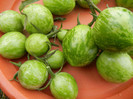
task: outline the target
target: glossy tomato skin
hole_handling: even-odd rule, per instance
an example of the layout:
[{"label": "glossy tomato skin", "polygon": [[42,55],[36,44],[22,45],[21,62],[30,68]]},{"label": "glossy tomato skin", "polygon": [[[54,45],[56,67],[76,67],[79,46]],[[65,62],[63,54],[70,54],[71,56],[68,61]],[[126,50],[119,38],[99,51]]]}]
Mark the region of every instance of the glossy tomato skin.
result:
[{"label": "glossy tomato skin", "polygon": [[68,31],[69,30],[63,29],[57,34],[57,36],[60,41],[64,41],[63,40],[65,36]]},{"label": "glossy tomato skin", "polygon": [[53,95],[56,99],[76,99],[76,98],[78,94],[78,87],[75,79],[69,74],[65,72],[61,72],[61,73],[55,75],[55,76],[52,81],[50,85],[50,89]]},{"label": "glossy tomato skin", "polygon": [[48,72],[46,68],[46,65],[41,62],[40,62],[36,60],[29,60],[27,61],[21,65],[20,69],[19,67],[18,75],[18,79],[20,83],[23,87],[27,89],[34,90],[40,88],[46,81],[48,77]]},{"label": "glossy tomato skin", "polygon": [[112,8],[108,8],[102,11],[99,15],[92,30],[92,34],[95,41],[95,42],[99,48],[103,50],[120,51],[125,51],[129,50],[133,48],[133,17],[133,13],[127,9],[126,8],[118,7],[114,7]]},{"label": "glossy tomato skin", "polygon": [[0,38],[0,54],[4,57],[10,59],[16,59],[20,58],[26,53],[25,46],[26,37],[21,33],[19,32],[9,32],[5,34]]},{"label": "glossy tomato skin", "polygon": [[91,28],[89,26],[85,25],[79,25],[68,31],[64,39],[63,40],[63,45],[62,43],[63,49],[63,51],[65,58],[71,66],[74,66],[79,67],[84,66],[90,63],[94,60],[96,56],[98,51],[97,47],[94,43],[91,33]]},{"label": "glossy tomato skin", "polygon": [[[35,33],[36,33],[39,31],[35,29],[32,25],[33,23],[38,29],[39,27],[39,30],[45,34],[46,34],[51,31],[51,30],[53,26],[53,17],[51,13],[47,8],[42,5],[38,4],[32,4],[28,6],[29,7],[24,8],[23,13],[25,13],[28,17],[27,26],[26,24],[26,29],[30,34]],[[23,20],[23,24],[25,20],[25,16],[22,17],[24,17]]]},{"label": "glossy tomato skin", "polygon": [[[62,52],[58,50],[52,55],[52,56],[47,59],[48,64],[49,64],[52,69],[58,69],[62,66],[64,65],[64,61],[65,61],[64,57],[63,52]],[[48,53],[48,54],[52,53],[54,50],[53,50],[49,52]]]},{"label": "glossy tomato skin", "polygon": [[17,31],[18,32],[22,32],[23,30],[22,17],[18,12],[11,10],[7,10],[3,12],[0,14],[0,31],[4,32],[4,33]]},{"label": "glossy tomato skin", "polygon": [[75,5],[75,0],[43,0],[44,6],[45,6],[55,15],[64,15],[69,13],[74,9]]},{"label": "glossy tomato skin", "polygon": [[27,52],[32,55],[33,54],[37,55],[35,56],[40,56],[44,54],[48,51],[49,47],[47,43],[48,42],[50,42],[46,35],[37,33],[33,33],[35,34],[31,34],[27,39],[25,45]]},{"label": "glossy tomato skin", "polygon": [[122,52],[114,52],[104,51],[98,58],[97,62],[96,63],[97,69],[100,75],[106,80],[110,82],[116,83],[120,83],[125,82],[132,78],[133,76],[133,61],[131,57],[126,53]]},{"label": "glossy tomato skin", "polygon": [[133,8],[133,0],[116,0],[116,2],[118,6],[122,6],[128,8]]},{"label": "glossy tomato skin", "polygon": [[[85,8],[89,8],[88,3],[84,0],[77,0],[77,2],[81,7]],[[92,2],[96,5],[102,0],[92,0]]]}]

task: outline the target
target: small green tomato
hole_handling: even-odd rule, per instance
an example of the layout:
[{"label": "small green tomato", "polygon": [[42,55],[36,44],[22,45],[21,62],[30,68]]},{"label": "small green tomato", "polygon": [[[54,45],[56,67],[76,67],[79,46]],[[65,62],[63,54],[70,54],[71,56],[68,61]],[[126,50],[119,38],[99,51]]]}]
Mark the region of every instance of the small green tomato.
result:
[{"label": "small green tomato", "polygon": [[[43,32],[42,33],[46,34],[50,32],[53,26],[53,17],[51,13],[47,8],[42,5],[38,4],[30,4],[30,5],[25,8],[24,7],[23,13],[24,13],[26,14],[28,18],[27,20],[26,29],[30,34],[35,33],[37,33],[38,31],[32,24],[34,24],[39,30],[39,32]],[[23,22],[24,23],[25,21],[25,17],[24,15]]]},{"label": "small green tomato", "polygon": [[41,87],[46,81],[48,77],[48,72],[46,68],[46,65],[43,63],[36,60],[29,60],[27,61],[21,65],[21,66],[18,72],[18,79],[20,83],[24,88],[32,90],[35,90]]},{"label": "small green tomato", "polygon": [[40,56],[47,52],[49,48],[48,44],[45,42],[50,42],[46,35],[42,34],[34,33],[35,34],[31,34],[27,39],[25,45],[27,52],[32,55],[33,54],[37,55],[35,56]]},{"label": "small green tomato", "polygon": [[43,0],[44,6],[45,6],[55,15],[64,15],[69,13],[74,9],[75,5],[75,0]]},{"label": "small green tomato", "polygon": [[99,57],[96,63],[97,68],[100,75],[106,80],[110,82],[116,83],[120,83],[125,82],[132,78],[133,76],[133,61],[131,57],[126,53],[122,52],[114,52],[104,51]]},{"label": "small green tomato", "polygon": [[63,40],[65,36],[68,31],[69,30],[63,29],[59,32],[58,32],[57,36],[60,41],[64,41]]},{"label": "small green tomato", "polygon": [[9,32],[5,34],[0,38],[0,54],[4,57],[10,59],[16,59],[20,58],[24,55],[26,51],[25,48],[25,44],[26,38],[22,33],[18,32]]},{"label": "small green tomato", "polygon": [[[52,69],[57,69],[64,65],[64,57],[63,52],[62,52],[58,50],[54,53],[54,54],[47,59],[48,64],[49,64]],[[47,53],[49,54],[51,53],[55,50],[53,50],[49,52]]]},{"label": "small green tomato", "polygon": [[22,32],[23,31],[22,16],[17,12],[12,10],[8,10],[6,11],[5,11],[1,13],[0,14],[0,31],[5,32],[3,33],[10,32],[15,32],[13,31]]},{"label": "small green tomato", "polygon": [[[88,3],[84,0],[77,0],[77,2],[81,7],[85,8],[89,8],[89,7]],[[92,0],[92,2],[96,5],[102,0]]]},{"label": "small green tomato", "polygon": [[63,72],[56,74],[54,78],[53,77],[52,81],[50,85],[50,89],[53,95],[56,99],[76,99],[76,98],[78,94],[78,87],[76,81],[70,74]]}]

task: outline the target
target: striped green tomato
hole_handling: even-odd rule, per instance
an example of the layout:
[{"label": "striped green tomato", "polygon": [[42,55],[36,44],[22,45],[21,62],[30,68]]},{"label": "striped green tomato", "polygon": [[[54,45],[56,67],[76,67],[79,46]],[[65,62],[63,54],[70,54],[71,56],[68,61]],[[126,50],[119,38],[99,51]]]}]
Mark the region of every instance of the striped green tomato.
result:
[{"label": "striped green tomato", "polygon": [[117,83],[121,83],[127,81],[133,77],[133,61],[131,57],[126,53],[122,52],[114,52],[104,51],[98,58],[98,59],[96,63],[97,68],[100,75],[106,80],[110,82]]},{"label": "striped green tomato", "polygon": [[[25,8],[24,7],[23,13],[24,13],[26,14],[28,18],[26,26],[26,30],[31,34],[32,33],[42,32],[42,33],[46,34],[50,32],[53,26],[53,17],[51,13],[47,8],[42,5],[38,4],[32,4],[30,5]],[[33,23],[39,30],[39,31],[32,25]],[[24,23],[25,21],[25,17],[24,15],[23,22]]]},{"label": "striped green tomato", "polygon": [[75,0],[43,0],[44,6],[45,6],[55,15],[64,15],[69,13],[74,9],[75,5]]},{"label": "striped green tomato", "polygon": [[79,25],[77,26],[76,26],[68,32],[67,33],[64,39],[63,40],[63,52],[66,59],[70,65],[80,67],[80,66],[84,66],[90,63],[94,60],[96,56],[98,51],[97,47],[94,43],[93,38],[92,40],[91,29],[89,26],[85,25]]},{"label": "striped green tomato", "polygon": [[25,35],[21,34],[23,33],[17,32],[9,32],[5,34],[0,38],[0,54],[4,57],[10,59],[17,59],[22,57],[26,53],[25,44],[26,39]]},{"label": "striped green tomato", "polygon": [[54,78],[52,80],[50,85],[50,89],[53,95],[56,99],[76,99],[76,98],[78,94],[78,87],[76,82],[77,81],[73,78],[74,77],[69,74],[65,72],[61,72],[57,74],[56,74]]},{"label": "striped green tomato", "polygon": [[20,69],[19,67],[18,75],[18,79],[20,83],[23,87],[27,89],[34,90],[39,89],[46,81],[48,77],[48,72],[46,68],[46,65],[43,63],[39,61],[35,60],[29,60],[27,61],[21,65]]},{"label": "striped green tomato", "polygon": [[18,12],[12,10],[9,10],[5,11],[1,13],[0,14],[0,31],[5,32],[3,33],[10,32],[17,32],[15,31],[20,32],[24,31],[23,30],[22,17]]},{"label": "striped green tomato", "polygon": [[[84,0],[77,0],[77,2],[81,7],[85,8],[89,8],[88,3]],[[96,5],[102,0],[92,0],[92,2]]]},{"label": "striped green tomato", "polygon": [[105,50],[122,51],[126,51],[132,49],[133,49],[133,13],[129,10],[125,8],[119,7],[114,7],[112,8],[108,8],[102,11],[99,15],[96,21],[92,30],[92,35],[94,39],[96,44],[100,49]]},{"label": "striped green tomato", "polygon": [[40,56],[44,54],[48,51],[49,47],[47,43],[51,43],[50,42],[46,35],[37,33],[33,33],[35,34],[31,34],[27,39],[25,43],[25,47],[28,53],[32,55],[33,54],[37,56]]}]

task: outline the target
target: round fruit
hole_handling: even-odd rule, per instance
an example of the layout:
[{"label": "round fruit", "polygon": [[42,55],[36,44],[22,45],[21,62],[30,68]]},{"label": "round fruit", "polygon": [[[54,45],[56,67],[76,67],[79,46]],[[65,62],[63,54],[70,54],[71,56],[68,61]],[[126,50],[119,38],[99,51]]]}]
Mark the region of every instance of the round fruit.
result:
[{"label": "round fruit", "polygon": [[133,0],[116,0],[116,2],[118,6],[122,6],[128,8],[133,8]]},{"label": "round fruit", "polygon": [[104,51],[99,57],[96,63],[97,68],[100,75],[106,80],[110,82],[117,83],[121,83],[127,81],[133,77],[133,61],[131,57],[126,53],[120,52],[114,52]]},{"label": "round fruit", "polygon": [[20,83],[23,87],[27,89],[34,90],[40,88],[46,81],[48,77],[48,72],[46,68],[46,65],[41,62],[40,62],[36,60],[29,60],[27,61],[21,65],[21,66],[18,72],[18,79]]},{"label": "round fruit", "polygon": [[[81,7],[85,8],[89,8],[88,3],[84,0],[77,0],[77,2]],[[96,5],[102,0],[92,0],[92,2]]]},{"label": "round fruit", "polygon": [[12,32],[16,31],[21,32],[23,31],[22,16],[17,12],[12,10],[8,10],[6,11],[5,11],[1,13],[0,14],[0,31],[4,32],[4,33],[8,32]]},{"label": "round fruit", "polygon": [[[26,26],[26,30],[31,34],[32,33],[36,33],[41,32],[45,34],[49,33],[51,30],[53,26],[53,17],[51,13],[47,8],[42,5],[38,4],[32,4],[28,6],[29,7],[24,8],[23,13],[25,13],[27,15],[28,19]],[[39,31],[32,25],[33,23],[39,30]],[[23,22],[24,24],[25,18],[25,17],[24,15]]]},{"label": "round fruit", "polygon": [[0,54],[4,57],[10,59],[16,59],[20,58],[26,53],[25,46],[26,37],[21,33],[19,32],[9,32],[5,34],[0,38]]},{"label": "round fruit", "polygon": [[[54,53],[54,54],[47,59],[48,64],[49,64],[52,69],[57,69],[63,66],[64,64],[64,57],[63,52],[62,52],[58,50]],[[51,50],[53,51],[48,52],[49,55],[51,53],[56,50]]]},{"label": "round fruit", "polygon": [[64,39],[63,40],[63,52],[66,59],[70,65],[75,66],[84,66],[92,62],[95,58],[97,54],[98,50],[96,45],[95,45],[91,35],[91,28],[89,26],[85,25],[79,25],[68,31]]},{"label": "round fruit", "polygon": [[27,52],[32,55],[33,54],[37,55],[35,56],[40,56],[47,52],[49,48],[48,44],[46,43],[49,42],[50,42],[46,35],[37,33],[33,33],[35,34],[31,34],[27,39],[25,45]]},{"label": "round fruit", "polygon": [[58,32],[57,36],[60,41],[64,41],[63,40],[65,36],[68,31],[69,30],[63,29],[59,32]]},{"label": "round fruit", "polygon": [[114,7],[112,8],[108,8],[102,11],[99,15],[92,30],[92,34],[94,38],[95,42],[100,49],[105,50],[120,51],[118,50],[125,51],[129,50],[133,48],[133,13],[127,9],[126,8],[118,7]]},{"label": "round fruit", "polygon": [[53,95],[56,99],[76,99],[76,98],[78,94],[78,88],[77,84],[75,80],[70,74],[63,72],[60,73],[55,75],[55,76],[52,80],[51,84],[50,85],[50,89]]},{"label": "round fruit", "polygon": [[69,13],[74,9],[75,5],[75,0],[64,0],[66,1],[62,0],[43,0],[44,6],[46,6],[53,14],[58,15],[64,15]]}]

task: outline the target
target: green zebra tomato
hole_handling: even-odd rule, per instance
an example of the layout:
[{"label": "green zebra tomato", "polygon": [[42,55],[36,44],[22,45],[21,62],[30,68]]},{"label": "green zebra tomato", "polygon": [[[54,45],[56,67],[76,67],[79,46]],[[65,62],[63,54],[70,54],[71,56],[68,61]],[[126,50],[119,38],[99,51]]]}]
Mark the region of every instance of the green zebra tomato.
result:
[{"label": "green zebra tomato", "polygon": [[24,88],[32,90],[35,90],[41,87],[46,81],[48,77],[48,72],[46,68],[46,65],[43,63],[36,60],[29,60],[27,61],[21,65],[20,69],[19,67],[18,75],[18,79],[20,83]]},{"label": "green zebra tomato", "polygon": [[[26,14],[28,18],[26,26],[26,30],[31,34],[32,33],[36,33],[41,32],[45,34],[49,33],[51,30],[53,26],[53,17],[51,13],[47,8],[42,5],[38,4],[30,4],[28,7],[24,8],[23,13],[24,13]],[[39,30],[39,31],[32,25],[33,23]],[[24,23],[25,21],[25,17],[24,15],[23,22]]]},{"label": "green zebra tomato", "polygon": [[60,41],[64,41],[63,40],[65,36],[68,31],[69,30],[63,29],[57,34],[57,36]]},{"label": "green zebra tomato", "polygon": [[62,43],[63,48],[63,52],[66,60],[67,60],[70,65],[79,67],[84,66],[85,66],[93,61],[97,55],[98,50],[97,47],[94,42],[91,34],[91,28],[89,26],[85,25],[79,25],[77,26],[76,26],[68,32],[67,33],[64,39],[63,40],[63,45]]},{"label": "green zebra tomato", "polygon": [[61,73],[56,74],[54,78],[53,77],[52,81],[50,85],[50,89],[53,95],[56,99],[76,99],[76,98],[78,94],[78,87],[75,79],[69,74],[65,72],[61,72]]},{"label": "green zebra tomato", "polygon": [[[77,2],[81,7],[85,8],[89,8],[88,3],[84,0],[77,0]],[[102,0],[92,0],[92,2],[96,5]]]},{"label": "green zebra tomato", "polygon": [[1,13],[0,14],[0,31],[5,32],[3,33],[9,32],[13,32],[17,31],[18,32],[22,32],[23,31],[22,16],[17,12],[12,10],[9,10],[5,11]]},{"label": "green zebra tomato", "polygon": [[118,6],[122,6],[128,8],[133,8],[133,0],[116,0],[116,2]]},{"label": "green zebra tomato", "polygon": [[98,58],[97,62],[96,63],[97,69],[100,75],[106,80],[110,82],[117,83],[121,83],[127,81],[133,77],[133,61],[131,57],[126,53],[122,52],[114,52],[104,51]]},{"label": "green zebra tomato", "polygon": [[37,33],[33,33],[35,34],[31,34],[27,39],[25,43],[25,47],[28,53],[32,55],[33,54],[37,55],[35,56],[40,56],[47,52],[49,48],[48,44],[47,43],[47,42],[51,43],[50,42],[46,35]]},{"label": "green zebra tomato", "polygon": [[66,1],[62,0],[43,0],[44,6],[45,6],[55,15],[64,15],[69,13],[74,9],[75,5],[75,0],[64,0]]},{"label": "green zebra tomato", "polygon": [[125,8],[119,7],[115,7],[111,8],[108,8],[102,11],[99,15],[96,21],[92,30],[92,35],[95,41],[95,42],[99,48],[103,50],[120,51],[125,51],[133,49],[133,13],[129,10]]},{"label": "green zebra tomato", "polygon": [[26,37],[21,33],[19,32],[9,32],[5,34],[0,38],[0,54],[4,57],[10,59],[16,59],[20,58],[26,53],[25,46]]},{"label": "green zebra tomato", "polygon": [[[64,65],[64,61],[65,61],[64,57],[63,52],[59,51],[58,49],[55,53],[46,60],[52,69],[58,69],[62,66]],[[51,50],[53,51],[48,52],[49,55],[51,53],[56,50]]]}]

